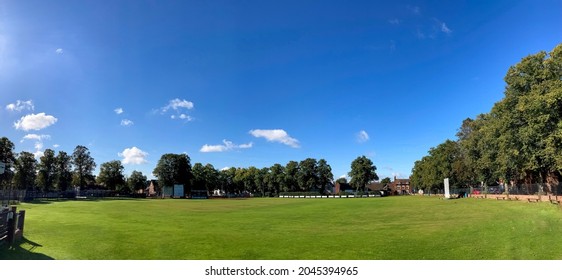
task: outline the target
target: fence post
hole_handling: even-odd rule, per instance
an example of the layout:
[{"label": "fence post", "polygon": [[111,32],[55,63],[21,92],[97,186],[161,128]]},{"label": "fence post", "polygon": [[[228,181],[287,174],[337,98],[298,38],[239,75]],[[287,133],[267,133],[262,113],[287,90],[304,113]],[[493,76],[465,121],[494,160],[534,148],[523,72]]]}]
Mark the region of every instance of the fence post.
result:
[{"label": "fence post", "polygon": [[12,206],[9,211],[11,212],[8,215],[8,231],[7,240],[9,244],[13,244],[15,240],[16,222],[17,217],[16,212],[17,208],[16,206]]},{"label": "fence post", "polygon": [[19,238],[17,239],[23,238],[24,229],[25,217],[25,210],[20,210],[18,217],[18,220],[17,229],[19,232]]}]

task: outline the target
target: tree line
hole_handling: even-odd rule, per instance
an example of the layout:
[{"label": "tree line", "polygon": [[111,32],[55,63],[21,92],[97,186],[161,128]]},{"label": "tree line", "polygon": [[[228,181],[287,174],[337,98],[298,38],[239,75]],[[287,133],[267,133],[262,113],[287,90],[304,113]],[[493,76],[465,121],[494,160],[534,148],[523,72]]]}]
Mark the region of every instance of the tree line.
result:
[{"label": "tree line", "polygon": [[[252,166],[244,168],[234,167],[218,170],[211,164],[196,163],[192,165],[190,157],[186,154],[177,154],[170,153],[162,155],[153,171],[153,175],[157,178],[159,187],[183,184],[187,195],[193,190],[211,193],[217,188],[226,193],[238,194],[247,192],[265,196],[276,196],[283,192],[313,192],[324,193],[333,187],[333,176],[331,167],[325,159],[308,158],[299,162],[290,160],[285,166],[277,163],[269,167],[259,168]],[[46,149],[38,161],[33,153],[27,152],[14,153],[15,145],[7,137],[1,137],[0,142],[0,161],[5,163],[8,167],[0,177],[0,187],[4,189],[11,188],[48,192],[70,190],[74,187],[104,189],[129,194],[147,187],[147,178],[142,172],[134,170],[129,177],[124,175],[124,167],[119,159],[102,163],[97,177],[93,174],[96,164],[87,147],[78,145],[70,155],[61,150],[57,154],[51,149]],[[352,162],[350,176],[352,185],[358,189],[377,179],[376,168],[370,159],[362,155]]]},{"label": "tree line", "polygon": [[519,63],[510,67],[504,79],[506,83],[503,99],[496,103],[489,113],[480,114],[474,119],[468,118],[463,121],[457,132],[455,141],[449,139],[437,146],[430,149],[428,155],[415,162],[412,172],[411,182],[415,187],[429,189],[443,188],[443,178],[450,178],[451,184],[459,186],[477,186],[496,185],[503,182],[508,185],[537,183],[546,185],[546,192],[554,192],[553,187],[559,184],[562,172],[562,43],[548,53],[544,51],[523,58]]}]

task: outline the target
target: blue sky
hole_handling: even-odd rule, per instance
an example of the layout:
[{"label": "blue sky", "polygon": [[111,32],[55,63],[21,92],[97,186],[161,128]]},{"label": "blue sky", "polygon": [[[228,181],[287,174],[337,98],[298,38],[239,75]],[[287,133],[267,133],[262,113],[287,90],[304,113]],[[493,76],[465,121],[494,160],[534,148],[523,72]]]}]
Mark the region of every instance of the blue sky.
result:
[{"label": "blue sky", "polygon": [[111,160],[122,160],[127,174],[136,169],[152,178],[152,170],[163,153],[187,153],[193,162],[211,163],[218,169],[226,167],[264,167],[310,157],[327,159],[336,178],[348,173],[352,159],[364,154],[372,159],[380,177],[409,177],[414,161],[424,156],[430,148],[454,136],[463,119],[486,112],[503,97],[503,78],[508,68],[525,56],[543,50],[549,51],[562,41],[562,2],[557,1],[118,1],[0,1],[0,135],[10,138],[16,145],[16,152],[27,151],[39,154],[47,148],[71,153],[76,145],[87,146],[98,165]]}]

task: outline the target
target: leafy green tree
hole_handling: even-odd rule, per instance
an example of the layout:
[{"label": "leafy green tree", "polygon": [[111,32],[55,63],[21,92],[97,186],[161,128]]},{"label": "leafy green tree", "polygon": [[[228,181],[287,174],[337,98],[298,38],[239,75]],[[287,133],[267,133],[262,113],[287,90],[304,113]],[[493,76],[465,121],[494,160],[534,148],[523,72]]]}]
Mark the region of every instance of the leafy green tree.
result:
[{"label": "leafy green tree", "polygon": [[285,182],[286,180],[285,171],[285,167],[280,164],[277,163],[268,169],[270,170],[268,174],[267,175],[267,183],[269,192],[273,193],[275,195],[279,195],[280,190],[281,191],[288,191],[288,189]]},{"label": "leafy green tree", "polygon": [[55,159],[55,185],[57,189],[61,191],[65,191],[70,189],[72,185],[72,168],[71,157],[67,153],[63,151],[59,151]]},{"label": "leafy green tree", "polygon": [[375,180],[378,180],[378,176],[376,173],[376,167],[370,159],[364,156],[360,156],[355,159],[351,164],[351,170],[348,174],[351,179],[350,183],[354,188],[355,186],[357,193],[360,188],[365,188],[367,184]]},{"label": "leafy green tree", "polygon": [[379,182],[383,185],[390,184],[391,182],[391,178],[387,177],[384,178]]},{"label": "leafy green tree", "polygon": [[127,180],[127,183],[130,189],[136,192],[140,190],[144,190],[146,188],[147,184],[147,177],[143,175],[143,173],[139,171],[134,170],[131,174]]},{"label": "leafy green tree", "polygon": [[88,182],[93,180],[94,176],[93,177],[93,172],[96,166],[94,159],[90,155],[88,148],[84,146],[78,145],[74,150],[72,157],[72,163],[74,167],[74,172],[76,181],[82,190],[86,186]]},{"label": "leafy green tree", "polygon": [[23,152],[19,153],[15,165],[15,170],[14,183],[18,189],[35,190],[35,186],[37,166],[37,162],[33,153]]},{"label": "leafy green tree", "polygon": [[107,189],[112,190],[120,190],[124,185],[125,187],[124,167],[121,162],[122,161],[116,160],[107,162],[100,164],[100,171],[96,181],[100,184],[104,185]]},{"label": "leafy green tree", "polygon": [[343,177],[341,177],[337,179],[336,182],[342,184],[346,184],[348,183],[347,178]]},{"label": "leafy green tree", "polygon": [[56,178],[56,159],[55,152],[51,149],[45,149],[43,156],[40,157],[40,161],[38,165],[37,183],[38,187],[42,188],[45,191],[49,191],[54,189]]},{"label": "leafy green tree", "polygon": [[319,179],[317,175],[318,174],[317,169],[317,163],[316,159],[311,158],[307,158],[299,163],[299,169],[297,175],[297,181],[301,191],[309,192],[319,186]]},{"label": "leafy green tree", "polygon": [[220,181],[223,187],[223,190],[227,192],[228,193],[236,193],[237,189],[234,178],[235,178],[236,172],[236,168],[232,167],[227,169],[221,170],[219,175]]},{"label": "leafy green tree", "polygon": [[192,169],[189,156],[185,154],[173,154],[169,153],[161,156],[160,160],[158,161],[157,165],[153,171],[153,175],[158,178],[159,183],[160,187],[171,186],[176,184],[180,184],[184,185],[184,190],[187,195],[191,192]]},{"label": "leafy green tree", "polygon": [[299,163],[295,161],[289,161],[286,166],[285,169],[285,179],[286,189],[288,189],[288,191],[294,192],[299,190],[299,188],[297,178],[299,171]]},{"label": "leafy green tree", "polygon": [[7,189],[12,181],[15,172],[11,169],[14,167],[16,160],[15,153],[14,151],[15,147],[14,143],[10,141],[7,137],[2,137],[0,140],[0,162],[3,162],[5,165],[5,170],[3,174],[0,174],[0,189]]},{"label": "leafy green tree", "polygon": [[216,170],[212,164],[206,164],[204,167],[204,177],[205,187],[210,195],[211,194],[212,194],[215,189],[220,187],[219,179],[220,179],[218,170]]},{"label": "leafy green tree", "polygon": [[320,159],[317,164],[317,170],[318,184],[320,187],[320,192],[323,193],[331,186],[332,186],[333,176],[331,167],[327,162],[325,159]]}]

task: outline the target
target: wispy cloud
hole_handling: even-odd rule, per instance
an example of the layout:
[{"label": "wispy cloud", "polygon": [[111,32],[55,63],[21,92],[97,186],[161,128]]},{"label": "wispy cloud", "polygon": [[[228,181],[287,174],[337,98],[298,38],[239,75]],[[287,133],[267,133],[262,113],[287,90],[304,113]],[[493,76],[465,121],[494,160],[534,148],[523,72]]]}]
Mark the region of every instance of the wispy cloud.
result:
[{"label": "wispy cloud", "polygon": [[188,121],[192,121],[194,119],[190,116],[185,114],[181,114],[177,115],[171,115],[170,118],[173,119],[180,119]]},{"label": "wispy cloud", "polygon": [[366,142],[370,139],[368,133],[364,130],[360,130],[356,135],[357,142],[362,143]]},{"label": "wispy cloud", "polygon": [[132,121],[127,119],[123,119],[122,121],[121,119],[121,126],[131,126],[135,123]]},{"label": "wispy cloud", "polygon": [[56,54],[63,54],[63,52],[64,52],[62,48],[57,48],[55,51]]},{"label": "wispy cloud", "polygon": [[18,130],[22,130],[26,131],[31,130],[40,130],[52,125],[58,121],[58,119],[51,115],[47,115],[44,113],[37,114],[33,114],[27,115],[23,117],[19,120],[14,123],[14,127]]},{"label": "wispy cloud", "polygon": [[445,22],[442,22],[441,25],[441,31],[447,34],[451,34],[452,32],[452,30],[448,28]]},{"label": "wispy cloud", "polygon": [[136,147],[131,147],[133,148],[127,148],[123,150],[123,152],[118,153],[118,157],[123,157],[122,162],[124,164],[142,164],[147,162],[146,158],[148,155],[148,153],[143,151],[140,149]]},{"label": "wispy cloud", "polygon": [[194,105],[193,103],[184,99],[185,100],[180,100],[179,98],[175,98],[175,99],[169,101],[168,105],[165,106],[161,108],[162,113],[164,113],[171,109],[178,110],[183,108],[186,109],[193,109]]},{"label": "wispy cloud", "polygon": [[388,20],[389,23],[393,25],[399,25],[401,21],[399,19],[395,18],[393,19]]},{"label": "wispy cloud", "polygon": [[185,113],[186,110],[190,110],[194,108],[193,102],[182,99],[176,98],[169,101],[167,105],[155,111],[161,114],[165,114],[169,111],[174,111],[170,117],[171,119],[175,119],[184,120],[188,122],[193,120],[192,117]]},{"label": "wispy cloud", "polygon": [[282,129],[274,129],[268,130],[256,129],[249,132],[252,136],[259,138],[264,138],[270,142],[276,142],[284,144],[294,148],[300,148],[299,141],[296,139],[291,137],[287,132]]},{"label": "wispy cloud", "polygon": [[32,134],[28,134],[23,137],[23,139],[19,142],[24,142],[24,140],[32,140],[41,141],[46,139],[50,139],[50,135],[44,135]]},{"label": "wispy cloud", "polygon": [[206,144],[201,147],[200,152],[208,153],[209,152],[224,152],[236,149],[247,149],[252,147],[253,143],[252,142],[245,144],[237,145],[232,142],[227,140],[223,140],[223,144],[221,145],[210,145]]},{"label": "wispy cloud", "polygon": [[34,105],[32,100],[22,101],[20,100],[18,100],[14,103],[9,104],[4,108],[9,111],[15,111],[19,112],[23,110],[29,110],[33,111],[34,109]]},{"label": "wispy cloud", "polygon": [[58,144],[54,144],[53,147],[56,148],[60,147],[60,145]]},{"label": "wispy cloud", "polygon": [[125,111],[120,107],[115,109],[114,108],[114,112],[119,115],[120,114],[121,114]]}]

